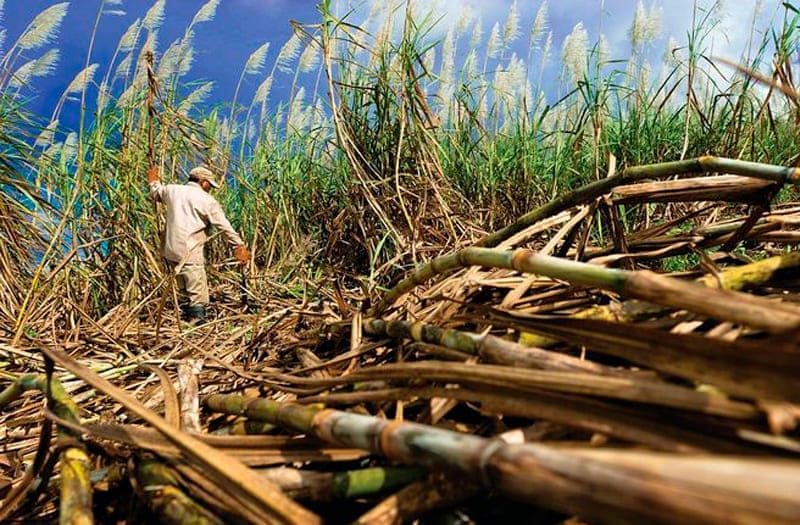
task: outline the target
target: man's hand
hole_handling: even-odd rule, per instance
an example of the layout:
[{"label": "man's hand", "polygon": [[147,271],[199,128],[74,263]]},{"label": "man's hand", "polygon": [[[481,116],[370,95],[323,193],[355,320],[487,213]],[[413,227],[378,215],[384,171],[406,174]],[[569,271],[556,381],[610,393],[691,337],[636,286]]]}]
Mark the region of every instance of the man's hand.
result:
[{"label": "man's hand", "polygon": [[159,181],[159,174],[157,166],[153,166],[148,169],[147,176],[148,180],[148,184],[151,184]]},{"label": "man's hand", "polygon": [[234,254],[237,260],[240,264],[245,265],[250,261],[251,254],[246,245],[243,244],[238,246],[234,250]]}]

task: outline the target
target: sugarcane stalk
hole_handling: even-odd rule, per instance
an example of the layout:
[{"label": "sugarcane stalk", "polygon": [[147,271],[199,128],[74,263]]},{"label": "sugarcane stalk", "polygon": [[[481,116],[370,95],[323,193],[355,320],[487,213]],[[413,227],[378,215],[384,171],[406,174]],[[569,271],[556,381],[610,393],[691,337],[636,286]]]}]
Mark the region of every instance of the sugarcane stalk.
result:
[{"label": "sugarcane stalk", "polygon": [[567,355],[524,346],[489,334],[478,334],[451,329],[444,329],[425,323],[371,318],[363,320],[362,327],[365,333],[376,336],[408,338],[418,342],[431,343],[469,354],[479,356],[487,361],[499,364],[512,365],[547,370],[576,371],[592,372],[597,374],[614,375],[615,371],[609,367]]},{"label": "sugarcane stalk", "polygon": [[[731,400],[721,395],[698,391],[668,383],[634,378],[601,376],[587,373],[537,370],[495,365],[480,365],[434,361],[387,364],[377,367],[360,369],[346,375],[325,380],[329,386],[380,380],[422,380],[474,386],[482,388],[496,387],[523,392],[537,392],[542,390],[622,400],[675,408],[743,420],[752,420],[761,417],[761,412],[749,403]],[[252,419],[275,424],[272,412],[280,405],[256,398],[244,406],[230,405],[218,411],[234,415],[244,415]],[[296,427],[310,417],[306,410],[283,410],[279,417],[292,419],[279,422],[281,426]]]},{"label": "sugarcane stalk", "polygon": [[103,392],[124,405],[128,409],[151,425],[173,445],[179,448],[184,457],[203,469],[205,476],[217,482],[218,489],[237,503],[242,519],[255,523],[268,523],[317,524],[321,522],[320,518],[284,495],[280,490],[258,476],[238,460],[207,445],[186,433],[174,428],[127,393],[96,374],[63,352],[46,347],[39,349],[57,364],[80,377],[89,385]]},{"label": "sugarcane stalk", "polygon": [[769,344],[745,340],[729,341],[701,334],[682,334],[661,331],[631,323],[622,325],[601,320],[548,317],[520,317],[512,313],[490,312],[486,321],[502,326],[513,326],[526,331],[540,331],[564,341],[607,355],[612,355],[666,374],[686,378],[702,384],[711,384],[736,397],[765,400],[800,401],[797,377],[800,372],[800,356],[794,347],[796,342],[790,339]]},{"label": "sugarcane stalk", "polygon": [[411,483],[396,493],[385,499],[356,520],[353,525],[399,525],[403,523],[408,523],[424,514],[433,510],[447,508],[469,499],[479,492],[481,486],[471,481],[465,480],[460,476],[435,473],[424,479]]},{"label": "sugarcane stalk", "polygon": [[[61,477],[59,519],[60,525],[87,525],[93,523],[92,502],[92,485],[90,479],[91,463],[84,445],[73,432],[59,425],[58,430],[59,441],[65,444],[60,455]],[[37,390],[47,395],[53,402],[51,409],[59,418],[78,424],[80,420],[78,407],[66,392],[60,382],[52,377],[50,382],[45,374],[27,374],[21,376],[0,393],[0,411],[17,399],[26,391]]]},{"label": "sugarcane stalk", "polygon": [[411,388],[399,388],[358,392],[336,393],[300,399],[300,403],[324,402],[329,406],[370,402],[377,403],[391,401],[441,398],[479,404],[482,413],[521,417],[534,420],[542,420],[609,436],[634,443],[640,443],[656,450],[670,452],[697,453],[714,451],[720,453],[739,453],[747,447],[665,421],[646,409],[638,410],[579,396],[572,396],[541,391],[529,393],[497,388],[483,390],[448,387],[415,387]]},{"label": "sugarcane stalk", "polygon": [[319,472],[282,467],[267,469],[257,471],[264,477],[278,486],[288,495],[295,499],[327,502],[339,499],[350,499],[369,496],[405,485],[422,477],[427,471],[417,467],[377,467],[339,472]]},{"label": "sugarcane stalk", "polygon": [[144,458],[137,462],[136,471],[137,480],[143,496],[155,514],[165,523],[172,525],[223,525],[223,521],[196,502],[181,489],[177,474],[171,469],[162,463],[151,458]]},{"label": "sugarcane stalk", "polygon": [[[697,279],[696,283],[709,288],[717,288],[736,291],[749,287],[762,285],[770,281],[782,270],[788,270],[800,266],[800,252],[791,252],[745,265],[729,268],[715,274],[709,274]],[[575,319],[592,319],[622,322],[631,322],[639,320],[644,316],[653,316],[663,312],[664,308],[653,304],[635,300],[630,300],[622,303],[596,306],[575,313],[569,316]],[[555,344],[558,340],[547,336],[528,332],[521,332],[519,342],[525,346],[546,347]]]},{"label": "sugarcane stalk", "polygon": [[212,434],[217,435],[251,435],[266,434],[274,430],[275,426],[268,423],[261,422],[244,419],[239,419],[228,425],[219,428],[213,431]]},{"label": "sugarcane stalk", "polygon": [[589,202],[607,193],[617,186],[639,180],[650,178],[661,178],[681,174],[703,172],[717,172],[748,176],[780,183],[797,184],[800,180],[800,168],[779,166],[712,156],[704,156],[699,158],[663,163],[629,167],[619,172],[566,193],[544,205],[523,215],[513,223],[479,240],[475,245],[481,247],[493,247],[544,218],[554,215],[577,205]]},{"label": "sugarcane stalk", "polygon": [[376,313],[385,310],[403,294],[437,274],[445,273],[464,266],[478,266],[509,269],[525,273],[534,273],[565,281],[575,285],[600,288],[626,296],[678,309],[682,309],[776,333],[784,333],[800,330],[800,308],[739,292],[727,290],[711,289],[696,284],[667,277],[648,271],[630,271],[604,267],[543,255],[527,249],[509,250],[496,250],[484,248],[467,248],[424,264],[390,290],[376,307]]},{"label": "sugarcane stalk", "polygon": [[[607,398],[675,408],[744,420],[758,419],[762,413],[750,403],[731,400],[722,395],[696,391],[688,388],[669,383],[636,377],[625,377],[603,376],[591,373],[538,370],[517,367],[482,364],[430,361],[384,364],[379,367],[363,368],[346,375],[328,380],[329,385],[351,384],[360,382],[398,380],[432,381],[488,388],[496,387],[523,392],[538,392],[542,390]],[[268,418],[256,417],[265,421],[272,421]],[[264,410],[264,406],[259,406],[259,411]]]},{"label": "sugarcane stalk", "polygon": [[273,401],[218,394],[205,399],[205,405],[213,411],[244,413],[251,404],[257,402],[263,405],[263,415],[272,422],[338,445],[362,448],[400,462],[454,470],[469,479],[520,501],[538,504],[558,511],[578,514],[584,519],[609,522],[707,523],[712,522],[745,523],[792,523],[800,513],[800,461],[772,460],[711,455],[690,457],[620,450],[595,451],[578,447],[561,449],[541,444],[512,444],[415,423],[385,420],[375,417],[332,410],[278,403]]},{"label": "sugarcane stalk", "polygon": [[93,523],[92,504],[92,484],[90,479],[91,467],[91,461],[82,444],[77,444],[65,448],[61,454],[60,461],[61,485],[59,519],[60,525],[89,525]]}]

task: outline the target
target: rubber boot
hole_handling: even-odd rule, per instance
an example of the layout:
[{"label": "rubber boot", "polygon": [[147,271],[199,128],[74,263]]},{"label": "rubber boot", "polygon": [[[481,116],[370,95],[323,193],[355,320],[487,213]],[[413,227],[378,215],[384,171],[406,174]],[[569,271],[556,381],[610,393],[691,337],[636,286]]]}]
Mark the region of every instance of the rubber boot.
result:
[{"label": "rubber boot", "polygon": [[201,324],[205,319],[206,314],[204,305],[188,305],[183,308],[183,317],[185,321],[190,322],[197,324]]}]

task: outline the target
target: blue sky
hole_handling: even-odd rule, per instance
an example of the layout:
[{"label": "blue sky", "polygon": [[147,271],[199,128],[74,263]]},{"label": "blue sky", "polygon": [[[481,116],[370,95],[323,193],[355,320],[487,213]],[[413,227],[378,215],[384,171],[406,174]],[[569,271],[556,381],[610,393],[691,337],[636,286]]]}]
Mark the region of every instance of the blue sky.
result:
[{"label": "blue sky", "polygon": [[[189,79],[214,80],[217,84],[210,102],[230,100],[247,57],[264,42],[272,43],[266,64],[271,65],[281,46],[291,35],[290,19],[312,23],[319,20],[315,0],[221,0],[214,20],[199,27],[195,39],[195,60]],[[555,83],[562,43],[577,22],[583,22],[593,43],[603,33],[609,43],[612,56],[629,57],[628,31],[637,5],[637,0],[553,0],[548,3],[548,29],[553,32],[553,56],[549,78]],[[28,106],[37,113],[48,116],[65,87],[85,65],[89,39],[101,0],[72,0],[56,45],[61,49],[61,58],[55,74],[37,80],[33,88],[24,92],[25,96],[33,96]],[[698,0],[702,6],[717,5],[722,22],[715,33],[714,54],[737,60],[747,40],[754,7],[763,4],[762,18],[773,16],[780,9],[781,1],[740,0],[734,4]],[[513,0],[415,0],[424,8],[434,9],[444,17],[436,35],[443,37],[449,24],[453,23],[467,11],[473,14],[473,22],[480,16],[485,42],[494,22],[504,24]],[[125,10],[125,16],[103,16],[91,61],[100,63],[102,72],[120,36],[135,18],[143,16],[154,0],[125,0],[116,9]],[[665,0],[661,2],[644,2],[645,7],[661,7],[662,21],[659,36],[650,46],[651,56],[660,58],[670,36],[684,43],[692,15],[693,0]],[[163,51],[184,29],[205,0],[166,0],[166,20],[160,32],[158,50]],[[37,13],[56,2],[52,0],[6,0],[3,26],[7,31],[6,48],[18,36]],[[520,0],[518,4],[520,17],[521,45],[539,7],[541,0]],[[292,75],[276,76],[271,100],[276,101],[285,96]],[[363,6],[351,22],[363,17],[373,1],[339,0],[345,4]],[[261,78],[248,77],[243,88],[243,98],[252,95]]]},{"label": "blue sky", "polygon": [[[316,2],[312,0],[222,0],[213,21],[199,27],[196,38],[196,58],[192,70],[191,78],[217,81],[216,98],[222,100],[230,99],[241,70],[250,53],[266,41],[277,43],[286,41],[291,33],[290,19],[313,21],[317,18]],[[100,0],[71,0],[57,43],[61,50],[61,58],[55,74],[35,81],[35,99],[29,107],[38,113],[48,114],[68,83],[84,68],[91,33],[100,4]],[[126,16],[104,16],[100,24],[91,62],[108,63],[119,38],[135,19],[144,15],[153,2],[146,0],[125,0],[119,9],[126,11]],[[165,22],[159,34],[159,49],[163,50],[169,43],[183,34],[184,29],[196,12],[205,2],[201,0],[167,0]],[[8,32],[7,42],[11,42],[22,32],[33,17],[45,8],[58,2],[52,0],[7,0],[5,8],[4,26]]]}]

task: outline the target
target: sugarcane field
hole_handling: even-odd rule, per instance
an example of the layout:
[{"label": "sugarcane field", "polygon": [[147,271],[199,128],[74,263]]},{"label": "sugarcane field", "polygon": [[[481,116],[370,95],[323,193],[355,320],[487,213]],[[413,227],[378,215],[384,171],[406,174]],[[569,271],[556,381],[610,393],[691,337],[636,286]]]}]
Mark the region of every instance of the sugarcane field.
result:
[{"label": "sugarcane field", "polygon": [[519,0],[180,0],[0,1],[0,523],[116,524],[420,524],[795,524],[800,520],[800,90],[800,2],[763,1]]}]

